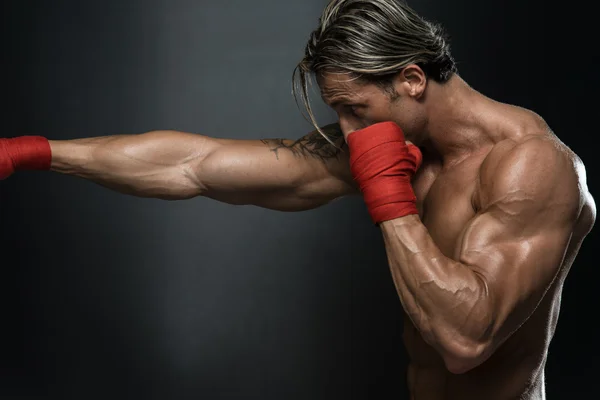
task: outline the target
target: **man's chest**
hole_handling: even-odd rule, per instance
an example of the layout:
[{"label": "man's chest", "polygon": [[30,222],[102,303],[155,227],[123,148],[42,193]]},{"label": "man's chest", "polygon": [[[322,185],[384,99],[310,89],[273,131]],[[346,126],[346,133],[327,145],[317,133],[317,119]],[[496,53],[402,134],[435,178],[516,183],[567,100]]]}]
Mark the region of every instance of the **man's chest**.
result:
[{"label": "man's chest", "polygon": [[424,165],[413,181],[413,186],[417,200],[417,205],[422,222],[427,228],[433,240],[447,257],[455,258],[460,245],[459,241],[466,226],[475,215],[477,207],[477,197],[479,170],[480,163],[469,162],[446,171],[434,165]]}]

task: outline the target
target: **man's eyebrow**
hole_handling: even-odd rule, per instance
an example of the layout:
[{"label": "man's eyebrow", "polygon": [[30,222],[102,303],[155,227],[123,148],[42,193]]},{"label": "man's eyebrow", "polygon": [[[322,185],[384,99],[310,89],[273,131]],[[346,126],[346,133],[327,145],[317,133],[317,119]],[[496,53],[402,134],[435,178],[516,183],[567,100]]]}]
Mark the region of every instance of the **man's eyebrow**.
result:
[{"label": "man's eyebrow", "polygon": [[330,98],[325,98],[325,102],[331,107],[333,108],[343,103],[353,102],[353,98],[345,95],[339,95],[337,96],[333,96]]}]

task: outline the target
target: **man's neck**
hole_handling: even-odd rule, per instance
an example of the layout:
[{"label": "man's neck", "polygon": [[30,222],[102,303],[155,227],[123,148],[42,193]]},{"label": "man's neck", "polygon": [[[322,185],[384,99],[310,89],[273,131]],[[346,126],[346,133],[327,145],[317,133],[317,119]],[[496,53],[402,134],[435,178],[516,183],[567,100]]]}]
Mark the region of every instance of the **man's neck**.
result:
[{"label": "man's neck", "polygon": [[490,108],[491,100],[473,89],[459,76],[455,75],[445,84],[432,84],[429,89],[428,121],[426,129],[426,139],[422,145],[426,149],[430,156],[439,160],[443,166],[452,166],[483,146],[494,141],[486,130],[481,117]]}]

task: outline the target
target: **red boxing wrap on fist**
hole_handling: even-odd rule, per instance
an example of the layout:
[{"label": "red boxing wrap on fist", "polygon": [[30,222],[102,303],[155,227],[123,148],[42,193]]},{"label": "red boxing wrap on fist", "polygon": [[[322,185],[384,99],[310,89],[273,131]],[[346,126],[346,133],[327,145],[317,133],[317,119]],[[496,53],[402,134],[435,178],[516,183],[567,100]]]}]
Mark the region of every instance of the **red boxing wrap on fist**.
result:
[{"label": "red boxing wrap on fist", "polygon": [[422,161],[422,156],[418,147],[406,143],[402,130],[394,122],[386,122],[376,124],[352,133],[346,138],[350,151],[350,164],[352,173],[359,186],[372,219],[376,224],[408,215],[418,214],[415,195],[411,185],[411,179],[419,167]]},{"label": "red boxing wrap on fist", "polygon": [[52,156],[50,144],[46,138],[38,136],[24,136],[20,137],[6,139],[0,137],[0,180],[7,178],[14,172],[18,170],[49,170],[51,166]]}]

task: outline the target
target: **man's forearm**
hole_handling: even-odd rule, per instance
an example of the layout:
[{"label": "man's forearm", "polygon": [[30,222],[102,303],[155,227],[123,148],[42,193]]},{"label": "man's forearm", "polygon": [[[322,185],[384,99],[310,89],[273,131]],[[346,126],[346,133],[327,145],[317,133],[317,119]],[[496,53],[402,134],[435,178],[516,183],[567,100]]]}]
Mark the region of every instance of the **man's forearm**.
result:
[{"label": "man's forearm", "polygon": [[191,170],[210,150],[210,139],[200,135],[170,131],[155,131],[137,135],[121,135],[62,141],[49,141],[52,152],[52,163],[51,167],[53,171],[83,178],[120,192],[141,197],[151,197],[167,199],[185,199],[199,194],[200,186]]},{"label": "man's forearm", "polygon": [[444,355],[450,357],[467,355],[471,352],[478,353],[477,341],[483,334],[481,328],[489,325],[489,316],[487,312],[487,297],[485,284],[474,271],[466,266],[443,255],[430,236],[426,228],[415,214],[382,223],[381,226],[393,278],[402,303],[407,313],[426,341]]}]

